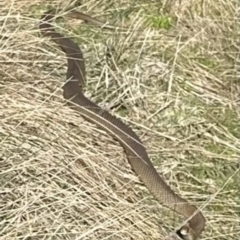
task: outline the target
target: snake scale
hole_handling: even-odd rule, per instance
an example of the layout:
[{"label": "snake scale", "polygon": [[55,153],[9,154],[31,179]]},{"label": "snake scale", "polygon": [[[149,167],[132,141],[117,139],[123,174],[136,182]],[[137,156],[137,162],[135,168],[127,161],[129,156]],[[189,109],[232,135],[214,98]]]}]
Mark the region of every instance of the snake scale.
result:
[{"label": "snake scale", "polygon": [[[194,240],[198,238],[205,226],[205,219],[201,212],[194,206],[189,204],[186,200],[177,195],[165,182],[156,171],[147,154],[146,150],[138,136],[134,133],[132,129],[126,125],[121,121],[85,97],[82,87],[86,79],[85,74],[85,65],[82,51],[81,50],[78,45],[68,38],[56,32],[51,22],[55,17],[55,10],[49,10],[42,15],[39,27],[43,36],[48,37],[58,45],[66,55],[67,59],[67,80],[64,84],[63,89],[63,95],[71,108],[79,112],[82,117],[95,124],[119,141],[124,149],[130,164],[133,170],[156,199],[166,206],[170,209],[184,216],[189,221],[173,234],[170,238],[175,239]],[[104,26],[104,24],[96,19],[82,13],[75,11],[67,13],[67,16],[84,20],[98,26]]]}]

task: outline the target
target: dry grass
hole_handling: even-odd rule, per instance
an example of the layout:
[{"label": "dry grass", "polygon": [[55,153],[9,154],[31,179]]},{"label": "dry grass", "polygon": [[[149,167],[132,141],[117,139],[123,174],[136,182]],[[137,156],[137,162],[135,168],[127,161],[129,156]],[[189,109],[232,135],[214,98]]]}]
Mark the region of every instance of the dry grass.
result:
[{"label": "dry grass", "polygon": [[[158,1],[112,1],[108,0],[96,1],[82,1],[83,5],[77,9],[120,25],[129,26],[129,33],[119,33],[102,30],[82,24],[78,21],[66,19],[56,24],[58,30],[73,38],[82,47],[87,65],[87,75],[86,94],[93,100],[129,124],[141,137],[155,166],[172,188],[202,209],[208,223],[201,239],[238,239],[239,232],[238,169],[239,143],[237,107],[237,100],[239,88],[236,69],[238,64],[237,1],[232,0],[200,1],[194,0],[180,8],[168,4],[160,5]],[[176,215],[155,201],[131,170],[121,147],[104,132],[82,119],[78,114],[64,105],[61,87],[65,80],[66,63],[64,54],[50,41],[41,37],[37,26],[40,16],[48,6],[57,7],[66,7],[70,3],[76,7],[79,1],[70,1],[58,0],[52,1],[28,0],[14,1],[3,0],[0,4],[1,35],[9,37],[0,39],[1,78],[0,83],[0,144],[0,239],[133,239],[158,239],[172,231],[183,221]],[[115,69],[106,60],[107,46],[116,48],[112,53]]]}]

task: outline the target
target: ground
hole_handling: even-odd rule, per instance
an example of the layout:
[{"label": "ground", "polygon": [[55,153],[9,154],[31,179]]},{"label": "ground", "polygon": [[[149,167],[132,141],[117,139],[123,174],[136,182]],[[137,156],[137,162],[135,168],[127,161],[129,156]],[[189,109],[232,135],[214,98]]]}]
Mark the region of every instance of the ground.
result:
[{"label": "ground", "polygon": [[181,224],[183,219],[157,202],[130,168],[122,147],[105,132],[82,118],[79,114],[68,107],[62,95],[62,89],[66,76],[66,57],[54,43],[40,35],[38,27],[40,17],[48,8],[59,8],[58,17],[74,8],[111,24],[124,27],[129,30],[104,30],[74,19],[63,18],[55,22],[56,30],[69,36],[81,47],[86,61],[87,81],[84,89],[86,96],[125,122],[140,136],[155,167],[172,189],[202,210],[207,222],[200,239],[216,239],[220,240],[239,239],[239,199],[238,195],[239,155],[238,109],[239,83],[239,35],[237,27],[237,0],[180,1],[108,0],[97,1],[33,0],[2,0],[0,4],[0,58],[1,62],[0,81],[0,239],[102,239],[163,239]]}]

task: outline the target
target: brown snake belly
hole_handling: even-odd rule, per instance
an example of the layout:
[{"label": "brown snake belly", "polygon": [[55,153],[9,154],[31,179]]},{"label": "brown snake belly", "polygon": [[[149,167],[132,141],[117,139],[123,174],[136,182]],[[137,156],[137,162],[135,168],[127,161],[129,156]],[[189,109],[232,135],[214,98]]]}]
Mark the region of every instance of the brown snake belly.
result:
[{"label": "brown snake belly", "polygon": [[[177,195],[165,182],[156,171],[147,154],[146,150],[138,136],[133,132],[131,128],[126,125],[121,121],[100,107],[84,96],[82,89],[86,76],[85,75],[85,65],[83,55],[78,45],[68,38],[56,32],[50,22],[55,18],[55,11],[51,10],[42,15],[40,25],[40,29],[43,36],[50,37],[65,53],[67,57],[67,62],[68,66],[67,71],[67,80],[63,87],[63,94],[69,105],[73,109],[79,112],[83,117],[99,126],[119,141],[126,153],[129,162],[133,170],[152,194],[153,194],[155,198],[170,209],[184,216],[188,221],[188,223],[180,228],[171,238],[172,239],[194,240],[198,238],[205,226],[205,219],[201,212],[194,206],[189,204],[186,200]],[[85,14],[75,11],[67,14],[67,16],[84,20],[98,26],[104,27],[105,24]]]}]

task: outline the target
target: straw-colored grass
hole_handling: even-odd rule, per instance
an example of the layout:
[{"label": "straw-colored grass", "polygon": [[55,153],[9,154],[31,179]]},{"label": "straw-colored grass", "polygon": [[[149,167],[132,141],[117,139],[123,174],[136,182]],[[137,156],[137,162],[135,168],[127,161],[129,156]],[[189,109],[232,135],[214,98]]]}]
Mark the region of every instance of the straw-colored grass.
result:
[{"label": "straw-colored grass", "polygon": [[72,38],[83,49],[87,70],[86,96],[131,126],[144,142],[150,157],[160,174],[175,191],[200,208],[207,220],[206,228],[200,239],[234,240],[239,238],[238,163],[239,143],[237,103],[238,95],[239,60],[237,0],[182,1],[182,6],[166,1],[135,1],[125,0],[80,1],[76,1],[18,0],[14,1],[4,0],[0,2],[0,62],[0,220],[0,240],[15,239],[33,240],[38,239],[99,239],[133,239],[162,239],[182,223],[183,219],[157,202],[130,168],[122,147],[102,130],[85,120],[76,112],[65,105],[61,87],[64,83],[66,71],[66,57],[54,43],[40,35],[38,25],[41,15],[48,7],[63,8],[59,15],[65,13],[68,6],[114,24],[130,28],[124,32],[103,30],[72,19],[66,19],[56,22],[57,30]]}]

